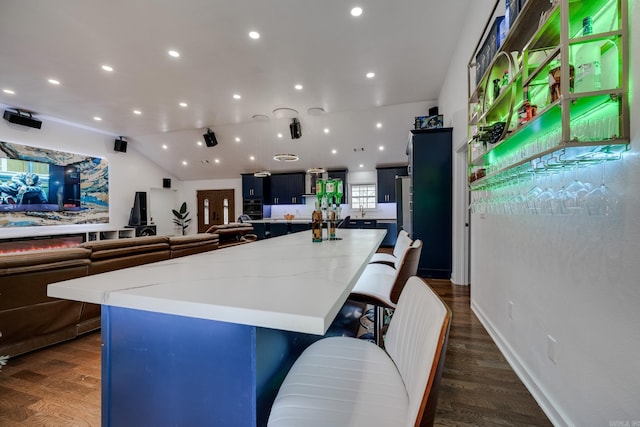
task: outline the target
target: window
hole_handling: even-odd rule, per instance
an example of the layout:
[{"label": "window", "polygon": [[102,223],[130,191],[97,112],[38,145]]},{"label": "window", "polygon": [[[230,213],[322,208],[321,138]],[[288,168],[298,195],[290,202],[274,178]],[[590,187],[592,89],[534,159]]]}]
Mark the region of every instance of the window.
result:
[{"label": "window", "polygon": [[376,184],[351,184],[351,209],[360,209],[361,207],[365,209],[372,209],[376,207]]}]

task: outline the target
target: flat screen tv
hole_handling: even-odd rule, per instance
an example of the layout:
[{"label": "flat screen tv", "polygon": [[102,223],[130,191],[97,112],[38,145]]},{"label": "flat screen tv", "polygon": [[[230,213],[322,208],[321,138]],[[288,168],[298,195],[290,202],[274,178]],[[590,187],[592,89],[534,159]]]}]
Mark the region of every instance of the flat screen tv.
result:
[{"label": "flat screen tv", "polygon": [[39,211],[43,212],[69,210],[80,210],[80,173],[77,167],[73,165],[62,166],[39,162],[5,158],[0,158],[0,212]]}]

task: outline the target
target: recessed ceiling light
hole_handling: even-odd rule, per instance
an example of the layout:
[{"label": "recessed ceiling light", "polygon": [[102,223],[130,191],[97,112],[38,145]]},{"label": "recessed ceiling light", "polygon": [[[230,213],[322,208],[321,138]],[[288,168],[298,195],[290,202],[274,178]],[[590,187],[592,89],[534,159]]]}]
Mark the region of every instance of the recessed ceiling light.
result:
[{"label": "recessed ceiling light", "polygon": [[168,149],[168,146],[165,144],[164,145],[163,143],[162,148],[166,150]]},{"label": "recessed ceiling light", "polygon": [[384,151],[384,146],[379,146],[379,151]]},{"label": "recessed ceiling light", "polygon": [[297,84],[293,87],[297,90],[301,90],[303,89],[303,85],[299,84]]},{"label": "recessed ceiling light", "polygon": [[237,94],[235,94],[234,93],[233,98],[237,100],[241,99],[241,95]]},{"label": "recessed ceiling light", "polygon": [[48,79],[48,82],[51,84],[56,85],[60,85],[60,81],[55,79]]},{"label": "recessed ceiling light", "polygon": [[365,166],[362,164],[360,164],[359,167],[362,168]]},{"label": "recessed ceiling light", "polygon": [[367,78],[371,79],[371,78],[375,77],[375,73],[373,72],[368,72],[366,75]]},{"label": "recessed ceiling light", "polygon": [[173,50],[169,50],[168,53],[171,57],[176,58],[180,57],[180,53],[177,51]]},{"label": "recessed ceiling light", "polygon": [[326,134],[330,133],[330,129],[328,128],[324,128],[324,133]]},{"label": "recessed ceiling light", "polygon": [[189,105],[188,104],[184,102],[180,102],[179,105],[181,107],[185,108]]},{"label": "recessed ceiling light", "polygon": [[382,127],[382,123],[378,122],[376,125],[376,128],[381,128]]},{"label": "recessed ceiling light", "polygon": [[250,33],[249,31],[249,37],[253,39],[258,39],[260,38],[260,34],[259,33],[255,31],[251,31]]},{"label": "recessed ceiling light", "polygon": [[236,137],[235,140],[237,142],[241,142],[241,138],[240,137]]},{"label": "recessed ceiling light", "polygon": [[97,116],[96,116],[92,118],[96,121],[102,121],[102,118]]},{"label": "recessed ceiling light", "polygon": [[188,162],[186,161],[182,161],[182,165],[187,166],[188,164]]},{"label": "recessed ceiling light", "polygon": [[252,161],[255,161],[255,156],[251,155],[253,156],[251,156],[248,158]]},{"label": "recessed ceiling light", "polygon": [[195,143],[199,146],[202,146],[203,145],[202,141],[198,141]]},{"label": "recessed ceiling light", "polygon": [[220,160],[216,158],[215,160],[214,158],[214,162],[217,164],[221,163],[220,162]]},{"label": "recessed ceiling light", "polygon": [[337,154],[337,150],[336,149],[332,149],[331,153],[332,151],[332,154]]},{"label": "recessed ceiling light", "polygon": [[4,93],[12,95],[16,93],[13,90],[9,89],[3,89],[3,91]]},{"label": "recessed ceiling light", "polygon": [[113,67],[112,67],[108,65],[103,65],[101,66],[102,70],[109,72],[113,72],[114,71]]},{"label": "recessed ceiling light", "polygon": [[356,7],[352,8],[350,13],[351,13],[352,16],[356,17],[360,16],[363,12],[362,8],[360,7]]},{"label": "recessed ceiling light", "polygon": [[278,133],[277,136],[278,138],[282,138],[283,136],[283,134],[282,133]]},{"label": "recessed ceiling light", "polygon": [[137,115],[141,115],[143,113],[139,110],[133,110],[133,114]]}]

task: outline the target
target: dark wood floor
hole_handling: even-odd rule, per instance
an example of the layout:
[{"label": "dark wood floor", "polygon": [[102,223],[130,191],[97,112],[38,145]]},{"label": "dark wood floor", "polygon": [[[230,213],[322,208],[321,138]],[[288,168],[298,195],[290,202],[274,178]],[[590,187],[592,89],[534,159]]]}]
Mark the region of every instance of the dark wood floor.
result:
[{"label": "dark wood floor", "polygon": [[[469,287],[451,285],[448,281],[429,280],[430,284],[453,310],[453,317],[435,424],[439,426],[547,426],[552,425],[505,360],[489,336],[470,309]],[[0,426],[65,426],[100,426],[100,337],[97,332],[72,341],[11,359],[0,373]]]}]

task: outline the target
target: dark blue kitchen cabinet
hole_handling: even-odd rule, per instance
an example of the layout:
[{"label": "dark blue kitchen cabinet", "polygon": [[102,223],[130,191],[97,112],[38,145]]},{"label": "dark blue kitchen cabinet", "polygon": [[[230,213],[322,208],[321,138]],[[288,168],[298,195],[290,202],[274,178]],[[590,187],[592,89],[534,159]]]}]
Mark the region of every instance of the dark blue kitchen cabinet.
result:
[{"label": "dark blue kitchen cabinet", "polygon": [[452,128],[447,128],[426,130],[414,130],[408,147],[412,193],[412,239],[422,239],[423,245],[418,270],[418,274],[423,277],[450,279],[452,267]]},{"label": "dark blue kitchen cabinet", "polygon": [[405,166],[401,167],[383,167],[377,168],[377,203],[396,203],[395,188],[395,182],[396,176],[406,176],[408,172],[408,168]]},{"label": "dark blue kitchen cabinet", "polygon": [[270,196],[268,204],[274,205],[293,204],[303,204],[304,200],[302,196],[304,194],[305,184],[305,172],[295,172],[293,173],[286,173],[272,174],[270,178]]}]

